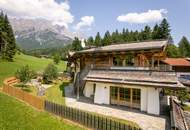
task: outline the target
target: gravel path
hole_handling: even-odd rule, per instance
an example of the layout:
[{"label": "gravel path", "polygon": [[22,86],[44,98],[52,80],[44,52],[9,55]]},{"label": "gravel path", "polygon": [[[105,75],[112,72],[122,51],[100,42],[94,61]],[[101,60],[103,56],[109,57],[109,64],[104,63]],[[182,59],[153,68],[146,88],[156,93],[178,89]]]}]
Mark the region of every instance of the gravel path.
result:
[{"label": "gravel path", "polygon": [[167,118],[163,116],[157,116],[149,115],[140,111],[124,107],[120,107],[107,105],[101,105],[93,104],[92,101],[88,101],[90,100],[83,97],[78,101],[77,101],[75,96],[73,96],[72,92],[72,88],[70,85],[69,87],[65,87],[66,105],[72,107],[87,111],[92,112],[96,112],[96,113],[114,117],[122,119],[124,119],[135,122],[136,123],[144,130],[166,130],[166,126],[169,125],[165,122],[167,122]]}]

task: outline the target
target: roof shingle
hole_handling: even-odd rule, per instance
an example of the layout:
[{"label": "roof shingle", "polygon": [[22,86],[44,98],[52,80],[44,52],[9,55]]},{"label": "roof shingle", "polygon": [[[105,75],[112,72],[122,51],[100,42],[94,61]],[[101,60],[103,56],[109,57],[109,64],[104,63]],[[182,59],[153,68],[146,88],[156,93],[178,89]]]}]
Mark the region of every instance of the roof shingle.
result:
[{"label": "roof shingle", "polygon": [[163,60],[163,62],[172,66],[190,66],[190,61],[189,61],[184,58],[165,58],[167,59]]},{"label": "roof shingle", "polygon": [[159,72],[141,71],[132,71],[110,70],[90,70],[86,77],[83,79],[88,81],[105,82],[114,83],[127,84],[131,84],[149,86],[160,87],[179,88],[183,88],[184,86],[179,82],[177,76],[176,77],[175,73],[167,72]]},{"label": "roof shingle", "polygon": [[89,49],[76,52],[77,53],[88,53],[103,52],[122,51],[128,51],[141,50],[156,49],[161,49],[165,46],[167,45],[168,41],[164,41],[166,40],[162,41],[155,41],[141,42],[131,43],[115,44],[101,47],[95,48],[93,48]]}]

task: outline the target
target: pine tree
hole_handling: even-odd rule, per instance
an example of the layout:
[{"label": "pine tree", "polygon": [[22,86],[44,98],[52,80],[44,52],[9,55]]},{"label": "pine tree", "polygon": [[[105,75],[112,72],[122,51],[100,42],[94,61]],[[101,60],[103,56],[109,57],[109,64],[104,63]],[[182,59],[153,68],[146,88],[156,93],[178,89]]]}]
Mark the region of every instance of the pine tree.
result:
[{"label": "pine tree", "polygon": [[190,44],[188,40],[185,36],[183,36],[178,45],[179,45],[179,51],[181,55],[181,56],[186,57],[190,57]]},{"label": "pine tree", "polygon": [[151,33],[152,33],[151,29],[148,25],[146,26],[145,27],[143,31],[142,29],[141,33],[140,31],[141,37],[140,39],[145,40],[150,40],[151,38]]},{"label": "pine tree", "polygon": [[7,34],[8,39],[7,40],[8,43],[5,50],[5,58],[9,61],[13,61],[13,58],[16,52],[16,43],[13,31],[8,19],[7,15],[5,15],[4,24],[5,29]]},{"label": "pine tree", "polygon": [[110,31],[106,31],[106,32],[103,39],[102,44],[103,42],[103,46],[110,45],[112,42],[111,36],[109,32]]},{"label": "pine tree", "polygon": [[125,31],[125,37],[124,41],[127,42],[129,42],[129,30],[127,28]]},{"label": "pine tree", "polygon": [[168,21],[164,18],[160,24],[159,26],[160,30],[160,38],[163,39],[168,39],[170,36],[170,31],[171,31]]},{"label": "pine tree", "polygon": [[6,36],[4,32],[4,16],[3,12],[1,12],[0,17],[0,56],[4,55],[3,54],[4,44],[5,46],[6,40]]},{"label": "pine tree", "polygon": [[152,39],[156,40],[154,39],[160,39],[160,35],[159,37],[160,33],[160,29],[158,25],[159,24],[156,24],[153,29],[152,34]]},{"label": "pine tree", "polygon": [[112,42],[115,43],[119,43],[121,41],[119,32],[118,31],[117,29],[116,31],[112,33],[111,38]]},{"label": "pine tree", "polygon": [[179,50],[177,46],[174,45],[176,44],[170,43],[167,47],[166,51],[167,57],[173,58],[177,58],[181,56]]},{"label": "pine tree", "polygon": [[98,32],[95,38],[94,44],[96,45],[94,46],[98,46],[96,47],[101,46],[102,43],[100,42],[102,42],[101,37],[99,32]]},{"label": "pine tree", "polygon": [[8,19],[7,15],[4,15],[3,12],[1,12],[0,17],[0,45],[1,57],[8,60],[9,61],[13,61],[13,56],[15,55],[16,51],[16,43],[13,31]]},{"label": "pine tree", "polygon": [[81,41],[76,37],[75,37],[72,43],[72,50],[74,51],[78,51],[82,50]]},{"label": "pine tree", "polygon": [[91,46],[92,45],[94,45],[94,40],[92,36],[90,36],[87,41],[87,44]]}]

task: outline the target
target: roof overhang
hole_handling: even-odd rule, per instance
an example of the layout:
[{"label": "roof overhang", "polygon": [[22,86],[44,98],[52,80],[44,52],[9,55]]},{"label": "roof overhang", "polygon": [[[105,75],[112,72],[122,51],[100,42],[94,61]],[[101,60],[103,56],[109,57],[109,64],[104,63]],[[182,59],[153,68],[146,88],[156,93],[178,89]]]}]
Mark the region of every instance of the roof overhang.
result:
[{"label": "roof overhang", "polygon": [[176,76],[176,75],[171,74],[171,72],[168,73],[168,76],[162,72],[161,71],[159,75],[159,72],[146,72],[138,71],[140,72],[134,71],[123,71],[105,70],[91,70],[83,80],[94,82],[108,83],[119,84],[123,84],[138,85],[146,87],[162,88],[179,89],[184,89],[185,87],[184,85],[179,82],[177,77]]},{"label": "roof overhang", "polygon": [[131,43],[115,44],[94,48],[89,49],[85,50],[79,51],[72,53],[72,56],[70,57],[80,57],[81,55],[92,54],[98,54],[107,53],[105,54],[114,53],[118,53],[123,52],[121,53],[129,52],[127,53],[132,52],[144,51],[142,52],[150,51],[164,51],[168,43],[168,41],[164,40],[160,41],[153,41],[141,42]]}]

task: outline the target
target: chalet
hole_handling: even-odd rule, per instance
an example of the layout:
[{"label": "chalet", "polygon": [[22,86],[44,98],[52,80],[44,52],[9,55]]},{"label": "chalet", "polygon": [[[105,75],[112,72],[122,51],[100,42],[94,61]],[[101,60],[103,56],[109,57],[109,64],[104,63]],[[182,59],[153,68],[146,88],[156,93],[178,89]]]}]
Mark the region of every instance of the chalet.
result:
[{"label": "chalet", "polygon": [[190,72],[190,61],[188,59],[184,58],[167,58],[161,61],[162,63],[160,64],[165,64],[170,66],[171,70],[174,70],[176,72]]},{"label": "chalet", "polygon": [[147,112],[147,113],[159,115],[160,113],[160,101],[162,94],[162,88],[175,89],[181,89],[185,87],[179,82],[175,72],[169,69],[168,65],[160,65],[161,60],[166,59],[166,52],[165,52],[168,42],[166,41],[150,41],[148,42],[144,42],[116,44],[95,48],[74,52],[69,54],[68,60],[69,65],[72,67],[75,74],[74,79],[74,89],[79,98],[79,93],[90,99],[92,99],[94,103],[99,104],[115,105],[124,106],[136,109]]}]

